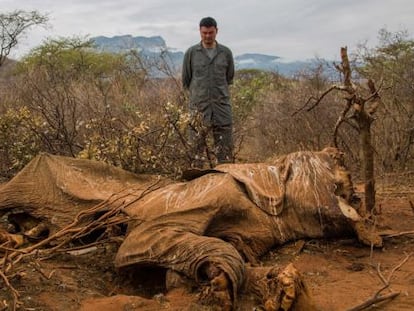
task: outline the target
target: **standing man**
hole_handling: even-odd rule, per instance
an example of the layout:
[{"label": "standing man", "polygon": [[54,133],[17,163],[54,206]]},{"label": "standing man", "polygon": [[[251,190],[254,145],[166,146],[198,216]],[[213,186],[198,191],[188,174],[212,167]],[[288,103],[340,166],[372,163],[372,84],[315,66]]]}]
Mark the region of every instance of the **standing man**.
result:
[{"label": "standing man", "polygon": [[[184,57],[182,73],[182,79],[183,87],[189,90],[189,94],[190,102],[189,104],[191,116],[201,115],[203,126],[213,131],[214,147],[218,163],[226,163],[233,162],[232,112],[229,90],[229,85],[232,84],[234,75],[234,62],[232,53],[230,49],[216,41],[216,37],[218,30],[216,21],[211,17],[204,17],[199,24],[199,29],[201,38],[201,42],[189,48],[186,52]],[[202,165],[201,159],[202,155],[206,148],[205,135],[201,135],[192,128],[190,135],[190,139],[197,149],[196,161],[196,166]]]}]

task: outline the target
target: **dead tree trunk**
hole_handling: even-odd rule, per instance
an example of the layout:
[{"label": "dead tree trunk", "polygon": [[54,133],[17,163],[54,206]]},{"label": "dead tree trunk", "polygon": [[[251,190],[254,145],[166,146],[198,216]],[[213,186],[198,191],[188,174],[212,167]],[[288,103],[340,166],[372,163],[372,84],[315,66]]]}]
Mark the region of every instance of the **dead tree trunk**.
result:
[{"label": "dead tree trunk", "polygon": [[[336,66],[338,70],[342,72],[344,77],[344,86],[342,89],[349,94],[347,105],[339,120],[344,120],[348,111],[349,111],[352,106],[352,113],[349,119],[354,119],[359,130],[359,145],[362,168],[362,176],[364,181],[365,199],[364,201],[366,210],[371,213],[375,206],[375,195],[374,156],[374,152],[371,141],[371,123],[375,120],[372,116],[380,102],[380,98],[372,80],[367,81],[370,94],[368,98],[364,98],[357,89],[351,79],[352,73],[347,53],[347,48],[343,47],[341,50],[341,56],[342,62],[341,66]],[[336,137],[334,137],[335,147],[336,145]],[[341,122],[337,122],[337,126],[339,126]],[[337,133],[337,127],[333,133]]]},{"label": "dead tree trunk", "polygon": [[[342,62],[341,66],[336,67],[344,74],[344,89],[349,95],[348,104],[344,112],[339,119],[343,119],[352,106],[352,113],[349,118],[354,119],[359,130],[359,147],[360,151],[362,175],[364,182],[365,197],[364,201],[366,210],[371,213],[375,206],[375,195],[374,156],[374,152],[371,141],[371,123],[375,120],[372,116],[380,102],[380,98],[372,80],[367,81],[370,94],[368,98],[364,98],[351,80],[352,74],[346,47],[341,47],[341,56]],[[336,145],[336,137],[334,137],[335,147]],[[340,122],[337,122],[337,126],[339,126]],[[335,133],[337,133],[337,128],[335,128]]]},{"label": "dead tree trunk", "polygon": [[316,107],[330,91],[337,90],[346,93],[346,105],[335,125],[333,133],[333,145],[338,148],[337,135],[340,125],[344,122],[353,123],[355,128],[358,129],[359,141],[359,147],[362,166],[362,170],[361,174],[364,180],[365,198],[365,209],[370,213],[375,206],[375,187],[374,164],[374,151],[371,142],[371,124],[374,120],[373,115],[381,101],[380,97],[372,80],[368,80],[369,95],[365,98],[362,96],[361,92],[352,81],[352,73],[347,53],[347,47],[341,48],[341,64],[334,67],[343,74],[343,85],[333,85],[318,98],[312,98],[306,103],[305,108],[311,101],[315,102],[306,110],[309,111]]},{"label": "dead tree trunk", "polygon": [[365,113],[359,113],[356,117],[359,128],[359,140],[361,156],[361,168],[363,180],[364,180],[365,204],[367,211],[371,211],[375,206],[375,187],[374,164],[374,153],[371,142],[371,126],[372,118]]}]

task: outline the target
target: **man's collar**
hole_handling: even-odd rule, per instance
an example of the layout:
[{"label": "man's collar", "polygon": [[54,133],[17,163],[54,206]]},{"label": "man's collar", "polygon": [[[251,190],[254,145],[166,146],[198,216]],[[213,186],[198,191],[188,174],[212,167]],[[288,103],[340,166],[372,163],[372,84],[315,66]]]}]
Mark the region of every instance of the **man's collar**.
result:
[{"label": "man's collar", "polygon": [[[201,40],[198,45],[198,50],[200,50],[204,49],[202,42]],[[216,50],[220,49],[220,47],[221,45],[216,41],[215,49],[216,48],[218,49]]]}]

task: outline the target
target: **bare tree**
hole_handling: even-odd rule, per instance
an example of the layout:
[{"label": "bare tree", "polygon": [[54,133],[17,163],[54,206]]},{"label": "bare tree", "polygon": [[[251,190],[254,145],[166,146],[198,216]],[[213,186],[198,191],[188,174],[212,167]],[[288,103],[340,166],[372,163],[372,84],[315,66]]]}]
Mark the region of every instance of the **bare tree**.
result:
[{"label": "bare tree", "polygon": [[339,85],[333,85],[317,98],[311,97],[302,109],[309,104],[313,104],[306,111],[310,111],[320,104],[327,94],[335,90],[345,93],[346,104],[334,127],[333,136],[333,144],[336,148],[338,145],[337,139],[339,127],[344,123],[347,123],[357,130],[359,134],[359,146],[361,155],[362,167],[362,176],[364,180],[365,188],[365,208],[370,212],[375,206],[375,187],[374,164],[374,151],[371,140],[371,125],[374,120],[373,114],[375,113],[381,101],[378,91],[370,78],[367,82],[368,88],[368,94],[364,97],[362,91],[356,84],[352,82],[352,73],[346,47],[341,47],[341,64],[335,66],[343,77],[343,84]]},{"label": "bare tree", "polygon": [[27,12],[22,10],[17,10],[10,13],[0,13],[0,66],[2,65],[13,48],[18,44],[20,37],[24,34],[26,30],[33,26],[40,25],[46,26],[49,19],[47,15],[41,14],[36,11]]}]

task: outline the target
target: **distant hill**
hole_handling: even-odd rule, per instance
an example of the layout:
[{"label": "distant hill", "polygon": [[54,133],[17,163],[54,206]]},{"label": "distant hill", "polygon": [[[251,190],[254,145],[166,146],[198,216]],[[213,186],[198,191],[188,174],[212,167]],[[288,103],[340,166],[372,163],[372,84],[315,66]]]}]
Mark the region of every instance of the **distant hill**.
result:
[{"label": "distant hill", "polygon": [[240,55],[234,57],[236,67],[240,69],[258,69],[270,71],[277,71],[277,61],[281,57],[254,53],[248,53]]},{"label": "distant hill", "polygon": [[[139,36],[134,37],[131,35],[123,35],[111,37],[100,36],[92,38],[98,50],[116,53],[132,50],[137,50],[143,58],[147,66],[151,68],[151,72],[155,75],[163,75],[156,66],[161,58],[168,64],[173,71],[178,73],[181,69],[184,52],[168,47],[164,39],[160,36],[147,37]],[[256,53],[248,53],[235,56],[235,65],[237,70],[244,69],[256,69],[274,72],[287,76],[291,76],[301,70],[314,64],[314,61],[305,61],[285,62],[278,56],[267,55]]]},{"label": "distant hill", "polygon": [[140,36],[134,37],[130,35],[124,35],[120,36],[115,36],[110,38],[104,36],[100,36],[92,38],[92,39],[98,47],[100,49],[110,52],[118,52],[124,50],[136,49],[142,51],[154,53],[158,53],[167,48],[166,44],[163,38],[159,36],[146,37]]},{"label": "distant hill", "polygon": [[303,61],[285,62],[282,58],[277,56],[267,55],[255,53],[248,53],[236,56],[235,57],[235,63],[237,69],[257,69],[266,71],[277,72],[280,74],[287,76],[292,76],[305,68],[310,66],[315,65],[315,61]]}]

